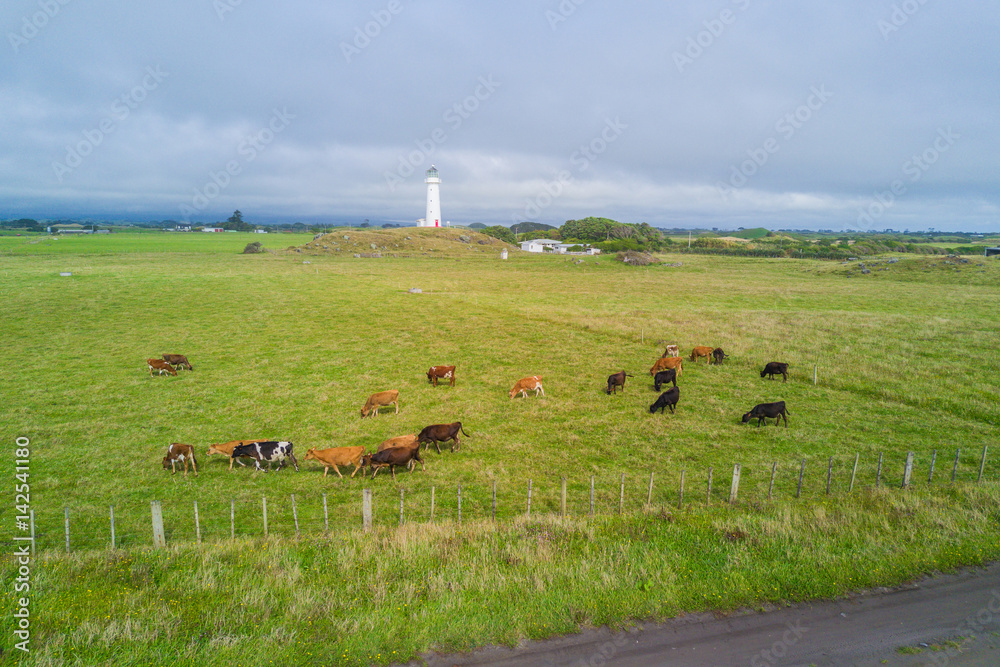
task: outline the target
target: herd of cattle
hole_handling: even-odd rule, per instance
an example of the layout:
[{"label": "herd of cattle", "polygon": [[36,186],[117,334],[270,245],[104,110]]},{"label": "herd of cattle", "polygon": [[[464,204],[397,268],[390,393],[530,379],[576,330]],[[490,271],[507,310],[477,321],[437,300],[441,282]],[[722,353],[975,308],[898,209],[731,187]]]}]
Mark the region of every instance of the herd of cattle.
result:
[{"label": "herd of cattle", "polygon": [[[324,467],[324,479],[331,467],[341,479],[340,466],[353,465],[352,479],[359,470],[371,467],[373,479],[381,468],[388,468],[394,480],[396,467],[413,468],[416,462],[425,470],[424,462],[420,455],[421,444],[425,448],[432,444],[441,454],[440,443],[451,441],[451,452],[460,449],[460,434],[468,436],[460,422],[429,425],[419,433],[393,437],[382,442],[374,453],[366,453],[364,446],[338,447],[317,450],[313,447],[306,452],[305,460],[315,460]],[[229,470],[236,463],[246,466],[241,459],[252,459],[257,470],[264,470],[260,463],[267,463],[267,471],[276,463],[280,469],[290,462],[295,470],[299,470],[291,442],[262,439],[247,439],[209,445],[207,455],[225,455],[230,459]],[[677,378],[683,371],[678,345],[668,345],[663,355],[655,362],[650,371],[657,393],[667,383],[674,385],[661,394],[649,408],[650,414],[669,408],[673,414],[680,396]],[[197,465],[194,447],[188,444],[171,443],[162,462],[162,467],[176,473],[176,465],[182,464],[185,477],[190,465],[197,477]],[[756,405],[741,417],[744,424],[757,417],[759,426],[774,417],[777,426],[783,418],[786,428],[788,411],[783,401]],[[377,416],[380,408],[393,406],[399,414],[399,390],[389,390],[372,394],[361,409],[361,418]],[[164,354],[161,359],[146,359],[150,374],[156,371],[176,376],[179,369],[195,370],[184,355]],[[528,391],[534,391],[536,396],[545,395],[540,375],[519,379],[508,394],[512,401],[518,394],[526,398]],[[694,363],[704,356],[707,364],[720,364],[728,357],[720,347],[697,346],[692,349],[689,360]],[[455,366],[432,366],[426,373],[428,381],[437,387],[439,380],[447,380],[450,386],[455,386]],[[626,377],[635,377],[623,371],[608,376],[606,393],[610,395],[624,388]],[[761,378],[780,375],[787,381],[788,363],[768,362],[760,374]]]}]

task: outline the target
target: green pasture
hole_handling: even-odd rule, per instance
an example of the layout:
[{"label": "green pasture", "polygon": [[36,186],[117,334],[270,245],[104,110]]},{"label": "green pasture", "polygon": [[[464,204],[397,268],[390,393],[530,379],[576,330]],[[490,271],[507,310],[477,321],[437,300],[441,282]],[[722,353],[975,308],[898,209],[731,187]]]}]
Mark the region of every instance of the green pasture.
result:
[{"label": "green pasture", "polygon": [[[311,235],[191,234],[0,238],[0,295],[7,366],[0,383],[8,452],[17,436],[30,439],[30,481],[40,549],[32,600],[38,664],[152,663],[225,664],[274,664],[389,663],[435,648],[457,649],[699,610],[832,595],[861,587],[897,583],[920,573],[998,558],[1000,554],[1000,452],[995,448],[1000,402],[997,316],[1000,263],[930,266],[925,258],[905,258],[885,271],[850,275],[839,262],[666,255],[675,266],[627,267],[609,258],[539,256],[378,259],[239,253],[252,240],[276,250],[308,241]],[[340,479],[305,458],[307,448],[364,445],[455,420],[469,433],[458,452],[425,450],[426,471]],[[722,346],[730,357],[719,367],[685,361],[677,414],[649,414],[655,394],[648,370],[666,344]],[[292,440],[301,469],[262,474],[204,454],[209,444],[241,437]],[[159,462],[171,441],[196,445],[200,475],[171,475]],[[739,416],[758,402],[787,401],[789,427],[742,425]],[[188,355],[195,371],[150,378],[144,360],[169,352]],[[401,410],[362,420],[359,411],[369,393],[398,388]],[[161,500],[169,549],[151,552],[150,500]],[[542,375],[547,396],[509,399],[508,390],[521,376]],[[457,385],[432,387],[423,374],[436,363],[457,365]],[[789,382],[760,379],[760,369],[770,360],[790,363]],[[375,531],[360,533],[363,488],[373,492]],[[623,369],[634,375],[618,395],[604,394],[607,375]],[[907,452],[914,452],[914,490],[898,491]],[[739,503],[727,505],[734,464],[741,465]],[[118,551],[110,551],[109,507],[114,505]],[[566,478],[568,519],[559,519],[561,478]],[[71,554],[65,555],[65,509],[71,523]],[[193,507],[197,500],[203,546],[197,546]],[[981,484],[976,484],[984,446],[990,446]],[[499,529],[490,528],[495,483]],[[263,498],[267,498],[269,538],[263,538]],[[588,520],[592,477],[597,518]],[[859,461],[854,491],[847,492],[856,455]],[[686,505],[677,509],[682,470]],[[776,462],[773,500],[766,500]],[[874,489],[881,452],[881,489]],[[801,498],[794,498],[805,461]]]}]

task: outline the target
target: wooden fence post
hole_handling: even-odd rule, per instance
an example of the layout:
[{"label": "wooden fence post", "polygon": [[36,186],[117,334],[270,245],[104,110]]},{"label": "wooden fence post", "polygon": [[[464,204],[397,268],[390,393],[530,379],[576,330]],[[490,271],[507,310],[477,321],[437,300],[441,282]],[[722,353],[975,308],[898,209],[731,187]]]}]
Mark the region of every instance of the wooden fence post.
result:
[{"label": "wooden fence post", "polygon": [[561,479],[561,488],[560,509],[561,517],[565,519],[566,517],[566,512],[567,480],[564,475]]},{"label": "wooden fence post", "polygon": [[492,483],[492,518],[495,523],[496,520],[496,480],[494,479]]},{"label": "wooden fence post", "polygon": [[265,539],[268,535],[268,530],[267,509],[266,496],[262,496],[262,506],[263,528]]},{"label": "wooden fence post", "polygon": [[327,495],[325,492],[322,496],[323,502],[324,520],[324,524],[325,532],[329,533],[328,505],[327,499]]},{"label": "wooden fence post", "polygon": [[65,522],[65,540],[66,552],[69,553],[70,551],[70,529],[69,508],[65,506],[64,510]]},{"label": "wooden fence post", "polygon": [[198,507],[197,500],[194,500],[194,517],[196,532],[196,540],[198,544],[202,543],[200,528],[200,524]]},{"label": "wooden fence post", "polygon": [[458,523],[461,524],[462,520],[462,500],[461,485],[459,482],[457,491],[458,513]]},{"label": "wooden fence post", "polygon": [[829,457],[828,469],[828,473],[826,485],[826,495],[830,495],[830,491],[832,478],[833,460],[833,456]]},{"label": "wooden fence post", "polygon": [[110,522],[111,544],[111,548],[112,550],[116,548],[115,521],[114,516],[114,510],[113,505],[109,505],[110,513]]},{"label": "wooden fence post", "polygon": [[814,385],[818,384],[817,383],[818,365],[814,365],[813,382]]},{"label": "wooden fence post", "polygon": [[530,519],[531,507],[531,499],[532,485],[532,481],[529,477],[528,487],[527,504],[527,515]]},{"label": "wooden fence post", "polygon": [[904,470],[904,474],[901,488],[908,488],[910,487],[914,455],[912,451],[907,453],[907,455]]},{"label": "wooden fence post", "polygon": [[709,504],[711,500],[712,479],[713,471],[711,465],[708,470],[707,493],[706,499],[706,503]]},{"label": "wooden fence post", "polygon": [[773,462],[772,467],[770,478],[768,494],[767,498],[769,502],[772,498],[773,489],[776,472],[777,462]]},{"label": "wooden fence post", "polygon": [[363,517],[363,530],[367,532],[371,530],[372,526],[372,494],[370,488],[363,488],[363,495],[362,511]]},{"label": "wooden fence post", "polygon": [[301,537],[300,536],[299,524],[297,514],[297,508],[294,494],[291,494],[291,501],[293,513],[293,518],[295,527],[296,537],[297,538]]},{"label": "wooden fence post", "polygon": [[649,489],[646,493],[646,508],[653,504],[653,474],[651,471],[649,474]]},{"label": "wooden fence post", "polygon": [[801,465],[796,494],[796,498],[800,497],[806,462],[806,460],[802,458]]},{"label": "wooden fence post", "polygon": [[738,462],[734,466],[729,499],[729,504],[734,504],[737,500],[741,471],[741,466]]},{"label": "wooden fence post", "polygon": [[684,489],[685,474],[686,470],[682,469],[680,479],[678,506],[679,510],[681,508],[683,503]]},{"label": "wooden fence post", "polygon": [[435,507],[435,487],[432,485],[431,492],[430,516],[430,520],[432,523],[434,519]]},{"label": "wooden fence post", "polygon": [[937,453],[936,448],[932,453],[932,459],[930,465],[928,480],[929,486],[932,482],[934,473]]},{"label": "wooden fence post", "polygon": [[400,506],[399,521],[399,525],[402,526],[404,522],[404,488],[400,487]]},{"label": "wooden fence post", "polygon": [[625,473],[622,473],[621,476],[620,495],[620,499],[618,512],[619,516],[623,514],[624,498]]},{"label": "wooden fence post", "polygon": [[235,499],[231,497],[231,539],[235,539]]},{"label": "wooden fence post", "polygon": [[856,455],[852,471],[851,479],[849,487],[849,493],[853,492],[853,487],[855,483],[856,478],[856,474],[859,461],[860,453],[856,453]]},{"label": "wooden fence post", "polygon": [[984,471],[987,458],[987,454],[988,446],[984,446],[978,475],[977,480],[977,484],[981,483]]},{"label": "wooden fence post", "polygon": [[952,471],[951,478],[951,482],[954,483],[956,478],[957,469],[961,450],[961,448],[957,448]]},{"label": "wooden fence post", "polygon": [[877,470],[876,480],[875,487],[879,489],[882,470],[883,457],[883,453],[879,451],[879,456]]},{"label": "wooden fence post", "polygon": [[[151,510],[153,534],[154,548],[161,548],[165,547],[165,537],[163,524],[161,502],[155,500],[151,502]],[[67,550],[68,548],[68,528],[67,530]],[[67,528],[68,526],[68,511],[67,513]]]}]

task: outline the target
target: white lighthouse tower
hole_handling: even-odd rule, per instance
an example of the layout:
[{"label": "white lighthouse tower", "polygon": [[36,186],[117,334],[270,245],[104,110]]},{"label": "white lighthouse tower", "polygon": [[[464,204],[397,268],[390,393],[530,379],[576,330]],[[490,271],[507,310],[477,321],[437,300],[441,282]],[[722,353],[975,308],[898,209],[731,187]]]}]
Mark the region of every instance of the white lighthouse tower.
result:
[{"label": "white lighthouse tower", "polygon": [[441,227],[441,214],[439,194],[439,186],[441,182],[436,167],[433,164],[426,172],[425,182],[427,186],[426,215],[422,223],[418,223],[419,226],[432,227]]}]

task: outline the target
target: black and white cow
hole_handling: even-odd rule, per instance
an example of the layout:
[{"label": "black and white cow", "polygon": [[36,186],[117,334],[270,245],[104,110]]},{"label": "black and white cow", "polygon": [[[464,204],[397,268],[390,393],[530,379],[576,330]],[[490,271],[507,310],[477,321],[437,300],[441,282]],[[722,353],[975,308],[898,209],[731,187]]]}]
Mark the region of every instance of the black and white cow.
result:
[{"label": "black and white cow", "polygon": [[293,443],[286,441],[263,441],[235,446],[230,457],[237,460],[240,456],[254,458],[257,470],[264,470],[260,465],[262,461],[267,462],[269,471],[273,463],[278,463],[279,467],[284,467],[286,459],[290,461],[297,472],[299,469],[293,451]]}]

